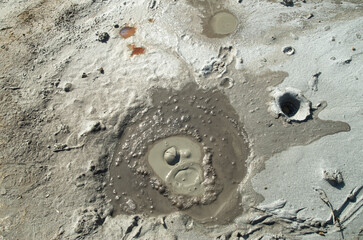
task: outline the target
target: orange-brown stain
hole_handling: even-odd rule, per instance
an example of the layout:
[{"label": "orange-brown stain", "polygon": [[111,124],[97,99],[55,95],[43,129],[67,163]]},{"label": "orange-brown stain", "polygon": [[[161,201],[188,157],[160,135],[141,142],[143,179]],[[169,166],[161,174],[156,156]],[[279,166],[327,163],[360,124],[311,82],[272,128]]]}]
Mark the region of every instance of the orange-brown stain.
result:
[{"label": "orange-brown stain", "polygon": [[155,20],[156,19],[150,18],[147,20],[151,23],[153,23]]},{"label": "orange-brown stain", "polygon": [[132,51],[131,56],[137,55],[144,54],[145,50],[145,48],[141,47],[135,47],[135,45],[134,44],[130,44],[129,47]]},{"label": "orange-brown stain", "polygon": [[134,35],[136,31],[136,29],[137,28],[133,27],[126,26],[122,28],[119,33],[124,39],[125,37],[125,39],[130,37]]}]

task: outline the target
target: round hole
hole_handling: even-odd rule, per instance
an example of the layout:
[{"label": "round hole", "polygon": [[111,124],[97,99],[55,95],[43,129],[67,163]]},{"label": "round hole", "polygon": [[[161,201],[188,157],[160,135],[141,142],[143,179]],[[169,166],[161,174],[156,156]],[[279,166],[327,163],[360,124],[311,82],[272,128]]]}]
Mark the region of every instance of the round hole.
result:
[{"label": "round hole", "polygon": [[286,93],[280,97],[278,102],[281,110],[287,117],[291,117],[295,115],[299,110],[300,106],[300,101],[294,96],[289,93]]},{"label": "round hole", "polygon": [[295,53],[295,49],[290,46],[286,47],[284,47],[282,51],[284,51],[282,52],[288,55],[293,55]]},{"label": "round hole", "polygon": [[234,80],[228,77],[224,78],[223,78],[220,83],[219,85],[224,88],[230,89],[231,88],[234,86]]}]

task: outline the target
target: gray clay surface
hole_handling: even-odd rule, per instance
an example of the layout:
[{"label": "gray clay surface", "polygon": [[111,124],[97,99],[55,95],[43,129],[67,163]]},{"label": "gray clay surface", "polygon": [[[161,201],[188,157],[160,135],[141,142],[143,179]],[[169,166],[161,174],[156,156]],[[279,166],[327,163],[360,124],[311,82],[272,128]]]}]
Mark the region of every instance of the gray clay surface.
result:
[{"label": "gray clay surface", "polygon": [[0,239],[234,239],[360,239],[363,235],[362,128],[363,100],[363,4],[361,0],[264,0],[258,1],[218,0],[123,0],[47,0],[7,1],[0,1]]}]

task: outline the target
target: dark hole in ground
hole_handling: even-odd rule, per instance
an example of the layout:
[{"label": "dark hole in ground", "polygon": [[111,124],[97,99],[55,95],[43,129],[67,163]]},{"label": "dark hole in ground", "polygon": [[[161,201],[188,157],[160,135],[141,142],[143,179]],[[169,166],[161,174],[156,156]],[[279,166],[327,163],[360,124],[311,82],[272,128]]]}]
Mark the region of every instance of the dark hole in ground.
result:
[{"label": "dark hole in ground", "polygon": [[300,106],[300,102],[296,97],[289,93],[285,93],[284,95],[279,98],[279,105],[282,111],[286,116],[291,117],[295,115],[299,110]]}]

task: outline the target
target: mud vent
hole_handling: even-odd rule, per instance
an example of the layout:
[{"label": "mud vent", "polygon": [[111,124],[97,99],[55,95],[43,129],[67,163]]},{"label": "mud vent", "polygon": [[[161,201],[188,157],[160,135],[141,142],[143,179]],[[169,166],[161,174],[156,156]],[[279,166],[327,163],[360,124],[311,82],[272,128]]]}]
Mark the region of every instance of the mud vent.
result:
[{"label": "mud vent", "polygon": [[280,97],[279,100],[279,104],[282,111],[286,116],[291,117],[295,115],[298,111],[300,107],[300,101],[294,97],[294,96],[289,93],[286,93]]},{"label": "mud vent", "polygon": [[311,102],[305,98],[300,90],[292,88],[287,88],[283,90],[276,88],[269,94],[275,99],[269,103],[269,110],[273,115],[277,116],[281,115],[285,117],[285,120],[289,122],[294,121],[298,122],[306,120],[311,114]]},{"label": "mud vent", "polygon": [[163,89],[157,89],[152,93],[153,107],[137,115],[128,123],[118,143],[110,168],[110,178],[107,190],[107,195],[111,200],[115,210],[115,214],[124,213],[134,214],[139,213],[145,213],[149,215],[157,215],[170,213],[179,210],[184,212],[200,222],[211,222],[226,223],[242,213],[239,210],[237,188],[246,173],[245,161],[249,155],[249,151],[245,133],[241,125],[238,121],[238,116],[224,95],[219,91],[215,89],[208,91],[201,90],[194,84],[190,84],[180,91],[174,92]]}]

